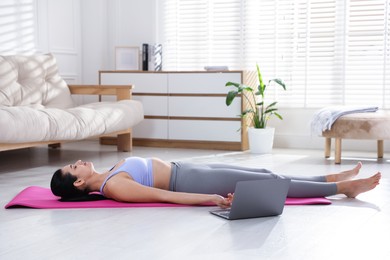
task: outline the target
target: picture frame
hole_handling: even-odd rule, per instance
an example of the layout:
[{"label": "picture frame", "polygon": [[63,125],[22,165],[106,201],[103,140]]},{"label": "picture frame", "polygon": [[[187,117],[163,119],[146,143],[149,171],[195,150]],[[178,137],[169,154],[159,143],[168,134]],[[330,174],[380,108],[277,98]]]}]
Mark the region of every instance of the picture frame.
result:
[{"label": "picture frame", "polygon": [[139,47],[117,46],[119,47],[115,47],[115,69],[118,70],[139,70],[139,59],[140,51]]}]

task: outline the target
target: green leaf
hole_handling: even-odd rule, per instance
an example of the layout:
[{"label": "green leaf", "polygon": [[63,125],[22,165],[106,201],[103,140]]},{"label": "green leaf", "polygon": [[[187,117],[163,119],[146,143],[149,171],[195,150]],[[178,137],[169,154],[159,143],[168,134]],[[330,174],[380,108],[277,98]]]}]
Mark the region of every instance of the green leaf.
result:
[{"label": "green leaf", "polygon": [[274,113],[272,112],[279,110],[277,108],[274,108],[270,109],[266,109],[265,113],[264,111],[265,114],[272,113]]},{"label": "green leaf", "polygon": [[264,97],[264,94],[265,86],[263,82],[262,77],[258,63],[257,65],[256,63],[257,73],[259,84],[258,89],[260,93],[261,96]]},{"label": "green leaf", "polygon": [[241,84],[239,83],[232,82],[228,82],[224,85],[227,86],[233,86],[237,88],[239,88]]},{"label": "green leaf", "polygon": [[237,96],[238,92],[239,91],[232,90],[230,91],[229,91],[226,97],[226,104],[227,106],[231,105],[231,104],[236,96]]},{"label": "green leaf", "polygon": [[282,86],[284,90],[286,90],[286,86],[284,82],[280,79],[273,79],[268,82],[274,81],[275,82],[281,86]]},{"label": "green leaf", "polygon": [[266,109],[268,109],[276,105],[278,103],[276,101],[272,103],[267,106]]},{"label": "green leaf", "polygon": [[253,113],[255,112],[251,109],[246,109],[248,110],[244,110],[242,113],[243,116],[247,115],[249,113]]},{"label": "green leaf", "polygon": [[252,88],[248,86],[242,85],[242,90],[245,90],[251,92],[254,90]]},{"label": "green leaf", "polygon": [[244,91],[244,90],[252,92],[254,90],[251,87],[243,84],[232,82],[228,82],[224,85],[228,87],[233,86],[236,88],[237,88],[237,92],[240,93]]},{"label": "green leaf", "polygon": [[283,117],[279,114],[275,112],[274,115],[276,116],[281,120],[283,120]]}]

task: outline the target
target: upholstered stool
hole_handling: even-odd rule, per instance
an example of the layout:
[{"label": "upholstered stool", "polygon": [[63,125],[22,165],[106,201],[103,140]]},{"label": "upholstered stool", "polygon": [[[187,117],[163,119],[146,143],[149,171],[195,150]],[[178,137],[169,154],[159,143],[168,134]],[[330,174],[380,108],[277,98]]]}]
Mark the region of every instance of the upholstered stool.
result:
[{"label": "upholstered stool", "polygon": [[331,151],[331,138],[335,138],[335,164],[341,164],[341,146],[342,139],[355,139],[364,140],[366,139],[377,140],[377,154],[378,158],[383,158],[384,150],[383,140],[390,139],[390,111],[380,110],[374,113],[357,113],[345,115],[337,119],[330,129],[322,132],[322,136],[326,138],[325,145],[325,157],[329,159]]}]

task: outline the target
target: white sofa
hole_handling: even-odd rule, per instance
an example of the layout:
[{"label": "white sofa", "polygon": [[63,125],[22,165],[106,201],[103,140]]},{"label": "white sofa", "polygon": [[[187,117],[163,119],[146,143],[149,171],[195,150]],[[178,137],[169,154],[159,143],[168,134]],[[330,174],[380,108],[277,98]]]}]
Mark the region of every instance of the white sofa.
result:
[{"label": "white sofa", "polygon": [[[116,86],[88,85],[68,86],[59,74],[54,55],[49,54],[25,56],[21,55],[5,56],[0,56],[0,151],[30,147],[45,144],[59,144],[63,142],[110,135],[118,135],[117,144],[120,151],[130,151],[132,147],[131,128],[144,119],[143,106],[139,101],[131,100],[131,86]],[[72,94],[116,95],[117,100],[112,102],[98,102],[76,106],[72,98]]]}]

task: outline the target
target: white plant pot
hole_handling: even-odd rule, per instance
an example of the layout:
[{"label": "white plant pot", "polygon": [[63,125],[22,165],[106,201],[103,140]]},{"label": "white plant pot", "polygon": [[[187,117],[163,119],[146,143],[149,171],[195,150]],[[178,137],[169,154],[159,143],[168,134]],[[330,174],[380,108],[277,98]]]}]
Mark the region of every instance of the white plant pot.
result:
[{"label": "white plant pot", "polygon": [[255,128],[250,127],[252,128],[248,128],[248,135],[250,152],[253,153],[264,154],[271,153],[272,151],[274,135],[275,128],[267,128],[263,129]]}]

